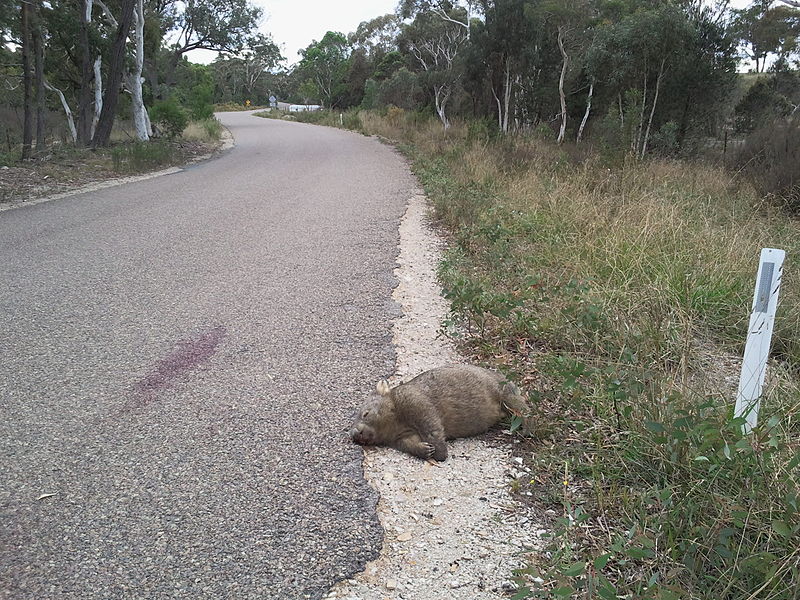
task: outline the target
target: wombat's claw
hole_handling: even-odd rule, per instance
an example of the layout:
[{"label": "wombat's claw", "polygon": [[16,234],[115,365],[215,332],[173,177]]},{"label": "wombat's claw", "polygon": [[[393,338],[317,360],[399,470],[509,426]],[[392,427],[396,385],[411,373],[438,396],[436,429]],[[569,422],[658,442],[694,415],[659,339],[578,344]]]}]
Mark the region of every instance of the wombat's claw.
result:
[{"label": "wombat's claw", "polygon": [[421,443],[425,447],[426,451],[426,457],[424,457],[428,460],[431,460],[433,455],[435,451],[435,447],[431,444],[426,442]]}]

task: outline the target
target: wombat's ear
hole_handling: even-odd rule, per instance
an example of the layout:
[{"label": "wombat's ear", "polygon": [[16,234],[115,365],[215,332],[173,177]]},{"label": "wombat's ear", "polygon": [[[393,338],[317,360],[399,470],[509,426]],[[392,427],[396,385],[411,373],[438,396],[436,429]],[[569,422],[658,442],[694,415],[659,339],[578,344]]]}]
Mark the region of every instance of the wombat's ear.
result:
[{"label": "wombat's ear", "polygon": [[379,395],[383,396],[387,395],[390,391],[390,387],[386,379],[381,379],[376,386],[376,390]]}]

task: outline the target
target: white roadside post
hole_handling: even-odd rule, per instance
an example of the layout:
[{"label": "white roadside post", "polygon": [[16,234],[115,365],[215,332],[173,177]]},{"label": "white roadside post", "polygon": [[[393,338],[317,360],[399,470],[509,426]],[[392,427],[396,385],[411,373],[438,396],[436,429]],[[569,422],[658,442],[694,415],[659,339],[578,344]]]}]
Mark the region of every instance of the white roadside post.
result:
[{"label": "white roadside post", "polygon": [[746,422],[743,426],[744,433],[749,433],[757,425],[759,406],[766,370],[781,282],[785,251],[778,249],[764,248],[761,252],[752,309],[735,407],[734,417],[745,417]]}]

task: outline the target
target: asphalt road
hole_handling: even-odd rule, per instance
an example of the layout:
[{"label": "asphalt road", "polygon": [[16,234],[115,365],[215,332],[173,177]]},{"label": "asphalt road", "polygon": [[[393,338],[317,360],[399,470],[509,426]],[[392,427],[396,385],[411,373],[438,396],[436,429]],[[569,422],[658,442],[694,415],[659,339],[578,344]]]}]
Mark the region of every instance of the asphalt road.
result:
[{"label": "asphalt road", "polygon": [[378,141],[349,132],[230,113],[221,116],[236,138],[236,147],[221,157],[171,175],[0,213],[0,598],[320,598],[332,583],[360,569],[380,548],[382,535],[375,512],[376,496],[362,478],[361,452],[343,434],[352,412],[380,377],[392,372],[391,320],[399,310],[391,300],[398,222],[415,182],[400,157]]}]

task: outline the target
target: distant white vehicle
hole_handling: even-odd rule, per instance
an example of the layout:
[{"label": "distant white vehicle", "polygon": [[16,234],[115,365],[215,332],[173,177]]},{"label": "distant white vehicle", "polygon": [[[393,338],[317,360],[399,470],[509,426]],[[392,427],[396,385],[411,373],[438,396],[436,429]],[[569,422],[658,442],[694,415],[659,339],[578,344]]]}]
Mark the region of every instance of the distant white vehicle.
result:
[{"label": "distant white vehicle", "polygon": [[321,110],[322,106],[320,105],[305,105],[293,104],[288,107],[289,112],[311,112]]}]

